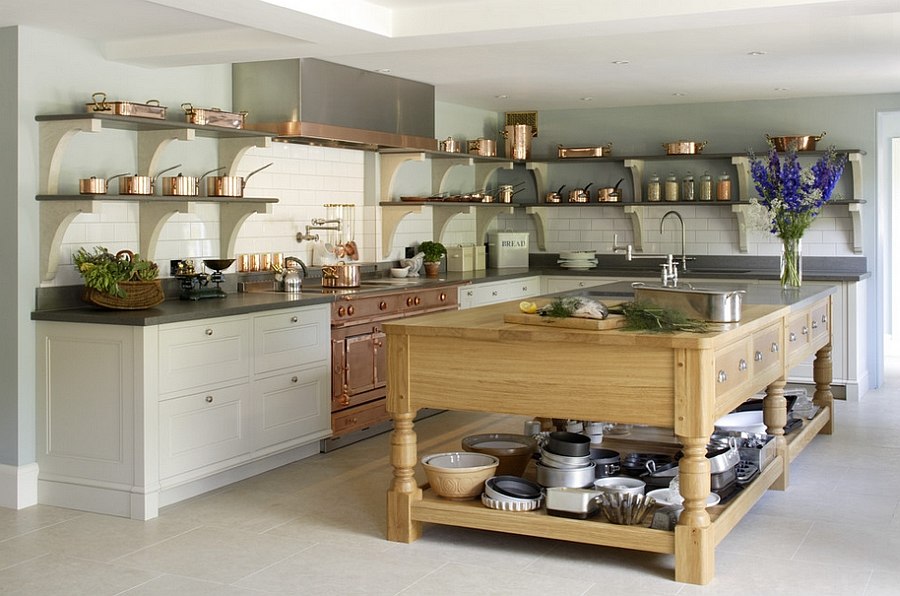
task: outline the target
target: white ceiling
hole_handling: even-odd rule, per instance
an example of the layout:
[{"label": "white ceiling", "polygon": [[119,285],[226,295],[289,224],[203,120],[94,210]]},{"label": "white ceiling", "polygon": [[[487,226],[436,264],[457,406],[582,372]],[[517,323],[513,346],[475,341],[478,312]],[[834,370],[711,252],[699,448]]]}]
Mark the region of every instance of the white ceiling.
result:
[{"label": "white ceiling", "polygon": [[390,69],[390,74],[434,84],[438,100],[498,111],[558,109],[900,92],[900,0],[370,0],[13,0],[0,0],[0,26],[23,25],[94,40],[106,59],[150,67],[163,67],[310,56],[369,70]]}]

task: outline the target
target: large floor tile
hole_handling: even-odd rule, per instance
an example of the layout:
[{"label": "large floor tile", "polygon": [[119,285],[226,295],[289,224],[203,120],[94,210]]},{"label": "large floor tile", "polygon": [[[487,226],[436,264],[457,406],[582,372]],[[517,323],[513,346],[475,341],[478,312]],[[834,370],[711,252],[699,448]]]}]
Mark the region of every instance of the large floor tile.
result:
[{"label": "large floor tile", "polygon": [[463,595],[498,596],[529,594],[551,594],[555,596],[580,596],[587,594],[592,585],[589,581],[575,577],[558,577],[543,573],[516,572],[503,569],[495,569],[488,565],[463,564],[454,562],[446,564],[400,592],[399,596],[459,596]]},{"label": "large floor tile", "polygon": [[894,572],[900,569],[900,536],[895,532],[885,531],[886,523],[872,524],[866,525],[847,522],[838,515],[833,522],[814,522],[808,535],[794,557],[794,560],[841,566],[851,565],[859,570],[874,570]]},{"label": "large floor tile", "polygon": [[159,575],[157,573],[65,556],[47,555],[4,569],[0,571],[0,595],[9,596],[102,596],[119,594],[130,588],[144,584]]},{"label": "large floor tile", "polygon": [[236,587],[214,582],[200,580],[187,577],[172,575],[162,575],[134,588],[124,591],[118,596],[262,596],[263,592],[256,590]]}]

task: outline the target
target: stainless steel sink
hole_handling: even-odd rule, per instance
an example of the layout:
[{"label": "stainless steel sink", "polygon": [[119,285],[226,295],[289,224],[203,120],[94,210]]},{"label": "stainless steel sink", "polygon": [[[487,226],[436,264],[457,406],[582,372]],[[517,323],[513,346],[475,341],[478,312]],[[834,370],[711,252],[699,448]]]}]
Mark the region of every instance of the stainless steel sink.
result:
[{"label": "stainless steel sink", "polygon": [[676,287],[649,285],[638,282],[633,284],[635,301],[652,303],[659,307],[673,309],[681,312],[688,317],[713,322],[739,322],[741,317],[742,299],[747,290],[741,289],[729,289],[725,290],[697,288],[689,285]]}]

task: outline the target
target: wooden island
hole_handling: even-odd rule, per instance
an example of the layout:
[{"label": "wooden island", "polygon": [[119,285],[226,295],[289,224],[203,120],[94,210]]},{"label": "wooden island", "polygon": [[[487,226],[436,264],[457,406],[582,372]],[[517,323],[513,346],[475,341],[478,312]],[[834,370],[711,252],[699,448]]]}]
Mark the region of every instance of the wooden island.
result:
[{"label": "wooden island", "polygon": [[[787,488],[790,463],[815,435],[832,431],[831,356],[831,289],[809,288],[784,293],[778,288],[755,287],[745,296],[741,323],[715,325],[710,332],[665,334],[616,330],[599,331],[504,323],[504,314],[518,312],[517,303],[504,303],[462,311],[423,316],[384,325],[388,338],[388,409],[394,419],[391,453],[394,474],[388,493],[388,540],[411,543],[420,536],[423,521],[668,554],[675,556],[675,580],[704,585],[714,578],[716,547],[767,490]],[[680,485],[685,508],[674,531],[548,516],[545,511],[515,513],[488,509],[478,501],[459,502],[442,499],[416,483],[414,472],[418,457],[413,418],[420,407],[646,425],[672,429],[681,445]],[[765,390],[764,419],[776,442],[777,455],[755,480],[724,506],[707,509],[704,504],[711,487],[706,449],[716,419],[730,412],[754,393]],[[783,431],[786,422],[785,381],[788,370],[813,354],[817,416],[786,438]]]}]

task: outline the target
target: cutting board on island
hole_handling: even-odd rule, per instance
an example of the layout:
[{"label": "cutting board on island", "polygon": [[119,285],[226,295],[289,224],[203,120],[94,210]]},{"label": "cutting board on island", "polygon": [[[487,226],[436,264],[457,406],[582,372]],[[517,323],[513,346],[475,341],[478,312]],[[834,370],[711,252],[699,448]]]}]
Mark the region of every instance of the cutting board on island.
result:
[{"label": "cutting board on island", "polygon": [[608,330],[623,327],[626,323],[624,315],[611,314],[605,319],[594,319],[575,317],[567,317],[563,318],[521,313],[506,313],[503,320],[508,323],[535,325],[563,328],[590,330]]}]

